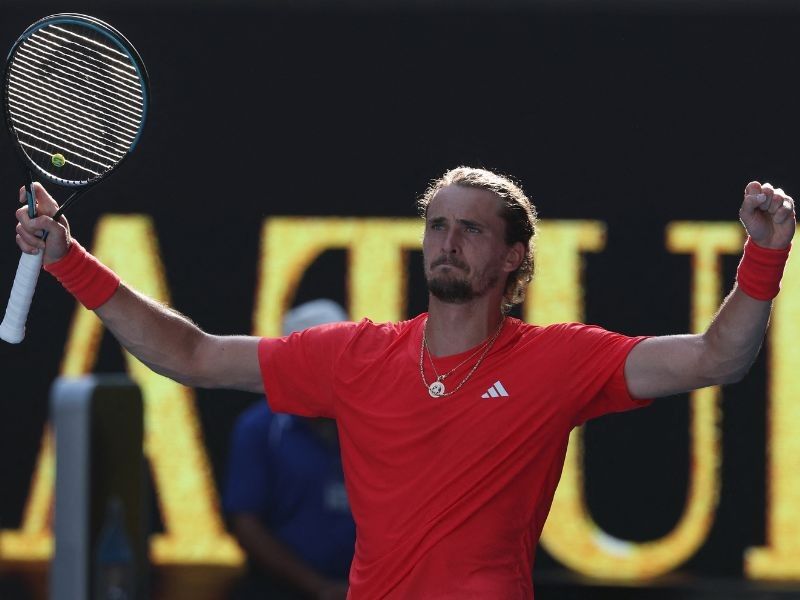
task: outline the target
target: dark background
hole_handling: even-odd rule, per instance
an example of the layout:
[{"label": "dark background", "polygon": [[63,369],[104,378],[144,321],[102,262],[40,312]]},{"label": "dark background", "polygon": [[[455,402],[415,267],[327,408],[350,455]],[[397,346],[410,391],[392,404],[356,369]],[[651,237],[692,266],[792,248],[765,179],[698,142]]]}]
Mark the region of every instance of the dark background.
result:
[{"label": "dark background", "polygon": [[[8,47],[31,22],[53,12],[88,12],[115,25],[136,45],[148,66],[152,87],[151,118],[137,152],[113,178],[86,196],[70,214],[74,235],[87,246],[100,213],[147,213],[154,217],[174,306],[214,333],[250,333],[260,225],[270,215],[413,216],[415,197],[444,169],[463,163],[497,169],[520,178],[544,219],[598,219],[608,224],[608,244],[602,254],[586,258],[586,320],[629,334],[683,333],[689,326],[689,259],[665,251],[664,227],[674,220],[735,221],[744,184],[753,179],[773,182],[791,193],[800,190],[796,145],[800,13],[789,3],[596,2],[465,4],[439,2],[329,3],[56,3],[4,1],[0,7],[0,46]],[[743,550],[764,543],[765,376],[762,356],[747,381],[724,390],[722,496],[714,527],[702,549],[676,573],[640,588],[601,587],[572,576],[540,550],[537,565],[537,598],[641,598],[770,597],[771,588],[743,582]],[[670,532],[684,507],[688,463],[688,410],[684,397],[630,415],[603,418],[586,427],[587,492],[594,519],[608,532],[624,539],[649,540]],[[48,389],[58,370],[74,302],[46,275],[40,280],[24,344],[0,346],[4,390],[0,397],[0,528],[18,528],[45,419]],[[229,432],[237,413],[256,397],[238,393],[198,391],[198,404],[217,481],[222,482]],[[7,139],[0,146],[0,194],[7,199],[0,226],[0,297],[7,297],[19,256],[13,238],[15,198],[23,177]],[[345,302],[344,252],[327,252],[306,275],[297,301],[325,295]],[[106,340],[99,370],[118,371],[123,365],[114,342]],[[416,275],[411,277],[409,313],[425,309],[425,294]],[[736,258],[725,261],[726,286],[732,282]]]}]

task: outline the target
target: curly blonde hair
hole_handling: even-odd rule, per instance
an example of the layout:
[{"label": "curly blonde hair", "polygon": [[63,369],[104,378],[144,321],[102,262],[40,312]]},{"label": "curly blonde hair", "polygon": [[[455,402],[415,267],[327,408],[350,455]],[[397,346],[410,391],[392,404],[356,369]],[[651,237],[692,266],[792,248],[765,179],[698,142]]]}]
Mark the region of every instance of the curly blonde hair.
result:
[{"label": "curly blonde hair", "polygon": [[503,311],[507,313],[515,305],[520,303],[524,300],[527,287],[534,275],[534,266],[533,253],[537,224],[537,211],[520,186],[510,178],[485,169],[460,166],[446,172],[440,177],[431,182],[417,204],[421,216],[425,219],[429,203],[440,189],[452,185],[481,189],[491,192],[503,201],[503,207],[499,215],[506,221],[505,243],[510,246],[518,242],[522,243],[526,249],[525,255],[519,267],[508,275],[504,293]]}]

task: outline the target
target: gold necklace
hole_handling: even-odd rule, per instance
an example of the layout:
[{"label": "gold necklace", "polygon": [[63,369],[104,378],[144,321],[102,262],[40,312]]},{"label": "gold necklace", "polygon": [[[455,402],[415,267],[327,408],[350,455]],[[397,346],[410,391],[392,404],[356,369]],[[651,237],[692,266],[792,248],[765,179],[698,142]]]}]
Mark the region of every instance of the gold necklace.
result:
[{"label": "gold necklace", "polygon": [[453,368],[444,374],[440,375],[437,370],[428,346],[426,340],[424,341],[425,352],[433,370],[437,381],[443,381],[458,369],[477,355],[484,350],[486,346],[489,342],[491,338],[487,338],[475,351]]},{"label": "gold necklace", "polygon": [[[427,321],[427,317],[423,327],[423,331],[419,364],[421,377],[423,384],[428,390],[430,396],[435,398],[449,396],[457,392],[467,382],[490,351],[501,331],[505,321],[505,317],[503,317],[497,329],[491,338],[486,341],[483,346],[479,348],[455,367],[443,375],[438,375],[428,348],[426,335]],[[484,350],[476,362],[468,373],[451,392],[447,392],[443,381],[460,367],[476,355],[482,349]],[[424,371],[424,358],[426,350],[437,378],[429,384],[426,379]]]}]

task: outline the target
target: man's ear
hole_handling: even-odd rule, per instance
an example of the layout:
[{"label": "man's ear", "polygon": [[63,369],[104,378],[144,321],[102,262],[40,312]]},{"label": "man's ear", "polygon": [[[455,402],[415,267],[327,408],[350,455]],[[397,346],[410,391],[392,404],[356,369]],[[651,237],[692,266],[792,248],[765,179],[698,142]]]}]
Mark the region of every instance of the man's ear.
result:
[{"label": "man's ear", "polygon": [[526,251],[525,245],[521,242],[517,242],[510,247],[507,252],[504,263],[504,270],[510,273],[517,269],[522,263],[525,257]]}]

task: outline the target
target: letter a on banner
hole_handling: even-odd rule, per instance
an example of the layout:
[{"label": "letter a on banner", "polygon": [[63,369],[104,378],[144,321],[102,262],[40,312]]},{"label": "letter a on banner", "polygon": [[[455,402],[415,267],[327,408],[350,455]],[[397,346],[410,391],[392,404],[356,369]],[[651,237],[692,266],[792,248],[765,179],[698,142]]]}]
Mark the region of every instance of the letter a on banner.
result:
[{"label": "letter a on banner", "polygon": [[[151,559],[156,564],[204,564],[239,567],[245,561],[241,550],[225,529],[208,459],[202,439],[193,390],[154,373],[125,352],[129,373],[142,389],[145,408],[145,451],[150,463],[165,532],[151,537]],[[168,292],[152,223],[148,217],[136,215],[108,215],[99,220],[92,252],[134,288],[159,301],[168,302]],[[0,548],[4,561],[48,561],[52,548],[49,521],[53,499],[53,444],[49,429],[45,432],[21,529],[1,532]],[[78,306],[70,330],[61,371],[61,375],[80,375],[91,371],[97,357],[103,332],[102,324],[92,312]]]}]

